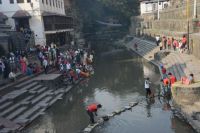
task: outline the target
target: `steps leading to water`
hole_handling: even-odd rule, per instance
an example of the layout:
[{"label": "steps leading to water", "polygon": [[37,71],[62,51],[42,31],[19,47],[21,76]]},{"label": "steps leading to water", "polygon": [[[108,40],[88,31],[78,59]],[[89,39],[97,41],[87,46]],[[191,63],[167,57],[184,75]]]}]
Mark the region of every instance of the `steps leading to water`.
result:
[{"label": "steps leading to water", "polygon": [[[72,87],[73,86],[69,86],[65,88],[50,89],[50,88],[45,86],[37,81],[31,80],[29,80],[14,86],[14,87],[13,91],[11,91],[3,96],[0,100],[0,105],[1,103],[0,110],[0,119],[1,117],[6,120],[16,124],[22,125],[22,127],[33,121],[36,118],[43,114],[45,110],[57,101],[63,97],[64,93],[67,93]],[[0,125],[0,133],[8,133],[14,131],[15,131],[20,128],[21,129],[20,125],[19,127],[7,126],[10,125],[3,122],[1,122]]]},{"label": "steps leading to water", "polygon": [[[163,61],[159,63],[162,63],[166,67],[168,72],[170,72],[174,74],[179,81],[183,75],[184,76],[185,76],[189,74],[191,72],[187,69],[184,68],[186,68],[186,64],[185,64],[183,59],[176,54],[181,54],[176,52],[171,52],[170,54],[163,59],[161,60]],[[159,52],[159,49],[155,42],[152,42],[138,38],[135,37],[127,46],[142,56],[146,58],[151,58],[148,56],[152,56],[155,54],[153,53]],[[139,50],[135,51],[134,44],[137,44]],[[154,57],[150,57],[153,58],[150,60],[154,60]]]}]

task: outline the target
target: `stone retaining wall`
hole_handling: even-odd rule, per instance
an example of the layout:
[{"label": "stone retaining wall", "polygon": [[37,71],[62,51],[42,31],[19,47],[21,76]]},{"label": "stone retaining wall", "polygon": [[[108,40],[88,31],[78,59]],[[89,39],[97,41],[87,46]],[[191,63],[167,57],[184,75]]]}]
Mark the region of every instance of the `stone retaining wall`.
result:
[{"label": "stone retaining wall", "polygon": [[196,34],[194,34],[190,36],[191,40],[192,40],[190,44],[191,53],[196,57],[199,59],[200,59],[200,35]]},{"label": "stone retaining wall", "polygon": [[184,85],[180,83],[182,82],[178,82],[174,84],[172,88],[172,94],[173,98],[177,104],[181,105],[185,105],[190,104],[190,105],[195,103],[196,102],[200,100],[200,82],[194,84],[188,85]]}]

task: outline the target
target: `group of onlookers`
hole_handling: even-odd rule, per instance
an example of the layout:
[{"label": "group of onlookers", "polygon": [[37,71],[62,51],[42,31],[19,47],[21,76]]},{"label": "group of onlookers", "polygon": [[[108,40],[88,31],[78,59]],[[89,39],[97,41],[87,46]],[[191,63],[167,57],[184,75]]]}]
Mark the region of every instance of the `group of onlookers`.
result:
[{"label": "group of onlookers", "polygon": [[59,50],[56,46],[56,45],[52,43],[50,46],[40,47],[38,49],[38,59],[40,60],[41,66],[43,66],[45,73],[47,73],[49,68],[52,67],[56,67],[65,78],[72,82],[76,80],[80,77],[88,77],[93,71],[92,63],[93,61],[94,56],[94,52],[92,51],[80,49],[71,48],[63,50]]},{"label": "group of onlookers", "polygon": [[72,81],[76,80],[80,77],[87,77],[93,72],[92,61],[93,63],[94,53],[95,52],[87,50],[70,48],[71,49],[63,49],[59,50],[56,45],[56,44],[52,43],[52,44],[44,46],[38,46],[36,52],[37,54],[31,55],[37,58],[28,58],[27,53],[23,51],[18,51],[9,53],[9,55],[1,57],[0,60],[0,80],[6,79],[10,78],[11,80],[15,80],[16,76],[17,73],[20,72],[25,75],[30,75],[41,72],[42,68],[47,75],[49,68],[53,68],[54,67],[61,71],[59,72],[62,74],[72,82]]},{"label": "group of onlookers", "polygon": [[188,49],[187,39],[185,35],[183,35],[182,39],[179,40],[172,37],[172,38],[164,36],[161,38],[160,36],[156,36],[156,42],[157,46],[161,47],[160,48],[160,50],[166,50],[166,49],[170,50],[179,51],[181,53],[182,53],[187,49]]},{"label": "group of onlookers", "polygon": [[36,63],[29,63],[28,61],[26,52],[22,51],[14,51],[16,52],[11,52],[6,56],[1,57],[0,60],[0,79],[6,79],[10,78],[11,80],[15,80],[16,76],[17,73],[20,72],[23,74],[31,75],[31,74],[40,72],[40,69],[39,65],[35,62]]}]

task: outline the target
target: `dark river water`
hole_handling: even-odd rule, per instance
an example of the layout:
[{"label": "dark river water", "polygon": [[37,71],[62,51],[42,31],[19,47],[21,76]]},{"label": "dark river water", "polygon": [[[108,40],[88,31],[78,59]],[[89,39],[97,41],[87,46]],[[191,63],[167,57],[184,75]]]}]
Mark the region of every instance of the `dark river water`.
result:
[{"label": "dark river water", "polygon": [[156,90],[159,88],[159,80],[160,76],[155,67],[136,55],[127,51],[119,51],[117,52],[104,54],[99,58],[96,59],[95,68],[95,74],[89,79],[83,81],[64,97],[64,99],[57,102],[42,116],[28,126],[26,132],[33,133],[78,133],[86,127],[89,123],[89,118],[85,110],[86,106],[91,103],[101,103],[104,107],[98,111],[98,116],[110,113],[126,105],[130,102],[141,101],[139,105],[136,106],[130,111],[125,112],[111,119],[95,129],[92,133],[194,133],[190,126],[186,124],[174,117],[170,110],[170,107],[165,100],[156,98],[150,102],[145,100],[144,78],[148,76],[153,83],[151,87]]}]

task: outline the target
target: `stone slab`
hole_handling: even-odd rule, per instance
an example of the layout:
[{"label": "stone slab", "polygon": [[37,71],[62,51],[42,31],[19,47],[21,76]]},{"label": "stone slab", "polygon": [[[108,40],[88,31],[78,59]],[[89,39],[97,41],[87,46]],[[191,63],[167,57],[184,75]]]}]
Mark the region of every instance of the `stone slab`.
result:
[{"label": "stone slab", "polygon": [[17,109],[6,117],[7,119],[12,120],[13,119],[22,113],[24,112],[22,111],[24,111],[28,108],[25,106],[23,106]]},{"label": "stone slab", "polygon": [[43,80],[49,81],[50,80],[54,80],[62,76],[61,74],[43,74],[33,79],[34,80],[39,81],[37,80],[41,81],[45,81]]},{"label": "stone slab", "polygon": [[5,103],[0,106],[0,111],[6,110],[4,109],[9,106],[14,102],[11,101],[9,101]]}]

